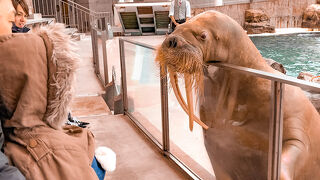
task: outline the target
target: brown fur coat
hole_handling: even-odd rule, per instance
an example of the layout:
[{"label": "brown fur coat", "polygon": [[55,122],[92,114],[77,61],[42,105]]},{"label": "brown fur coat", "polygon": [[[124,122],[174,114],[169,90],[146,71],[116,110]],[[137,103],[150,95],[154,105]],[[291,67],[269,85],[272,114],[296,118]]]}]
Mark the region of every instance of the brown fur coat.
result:
[{"label": "brown fur coat", "polygon": [[6,143],[5,152],[13,164],[25,175],[27,179],[38,180],[36,179],[56,180],[61,179],[65,180],[72,179],[97,179],[95,172],[90,166],[94,155],[94,140],[92,134],[85,129],[74,129],[74,127],[67,127],[62,130],[62,126],[67,119],[68,106],[72,98],[72,87],[76,66],[77,56],[74,52],[74,47],[68,36],[63,33],[64,26],[60,24],[55,24],[50,26],[41,28],[36,33],[20,34],[15,34],[0,36],[0,118],[4,123],[4,127],[8,138]]}]

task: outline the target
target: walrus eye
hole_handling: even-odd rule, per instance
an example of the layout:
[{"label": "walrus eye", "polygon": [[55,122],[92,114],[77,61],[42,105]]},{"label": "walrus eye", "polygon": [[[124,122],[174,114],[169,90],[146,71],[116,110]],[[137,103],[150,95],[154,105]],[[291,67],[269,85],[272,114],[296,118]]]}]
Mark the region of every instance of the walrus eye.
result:
[{"label": "walrus eye", "polygon": [[207,33],[206,32],[202,32],[200,38],[201,36],[201,40],[206,40],[207,36]]}]

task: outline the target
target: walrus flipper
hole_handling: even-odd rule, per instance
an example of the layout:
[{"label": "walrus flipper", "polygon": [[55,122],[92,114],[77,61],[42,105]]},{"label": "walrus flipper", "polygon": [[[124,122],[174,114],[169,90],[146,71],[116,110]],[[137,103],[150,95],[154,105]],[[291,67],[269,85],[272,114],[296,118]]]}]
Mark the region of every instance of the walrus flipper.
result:
[{"label": "walrus flipper", "polygon": [[[284,145],[283,150],[281,158],[281,174],[280,179],[283,180],[290,180],[294,179],[294,174],[296,167],[297,163],[301,163],[299,161],[300,157],[304,154],[302,150],[296,146],[291,143],[293,142],[289,142],[285,144]],[[296,140],[291,140],[294,141]]]},{"label": "walrus flipper", "polygon": [[290,180],[298,178],[296,177],[295,177],[298,173],[305,164],[306,160],[306,155],[309,154],[308,150],[310,146],[310,141],[305,131],[307,130],[301,128],[302,121],[300,119],[296,118],[289,118],[284,120],[284,127],[286,128],[283,133],[283,145],[281,157],[281,180]]}]

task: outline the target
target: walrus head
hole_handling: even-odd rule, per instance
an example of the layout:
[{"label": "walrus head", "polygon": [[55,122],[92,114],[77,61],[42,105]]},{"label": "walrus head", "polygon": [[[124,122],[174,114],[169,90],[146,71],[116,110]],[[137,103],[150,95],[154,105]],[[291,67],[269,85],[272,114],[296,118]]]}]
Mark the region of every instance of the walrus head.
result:
[{"label": "walrus head", "polygon": [[[201,93],[202,89],[203,73],[203,69],[209,61],[223,62],[238,65],[243,65],[250,66],[250,62],[243,62],[247,59],[253,59],[245,57],[248,53],[245,53],[246,49],[255,47],[249,39],[245,32],[239,24],[229,17],[221,13],[214,11],[208,11],[194,17],[184,24],[178,25],[173,33],[166,37],[161,46],[158,50],[156,60],[162,69],[161,74],[166,77],[166,73],[164,67],[167,67],[169,73],[171,85],[180,104],[189,116],[189,126],[191,131],[193,127],[193,121],[197,122],[206,129],[208,127],[195,117],[193,111],[192,87]],[[183,75],[185,82],[187,98],[187,102],[186,104],[182,97],[177,82],[177,74]],[[257,54],[251,54],[252,56],[261,57],[259,52],[256,50],[253,52],[258,52]],[[239,47],[235,44],[241,42],[251,42],[249,43],[241,43],[243,47]],[[235,61],[241,57],[242,57],[243,61]],[[230,53],[230,51],[237,52],[235,53]]]}]

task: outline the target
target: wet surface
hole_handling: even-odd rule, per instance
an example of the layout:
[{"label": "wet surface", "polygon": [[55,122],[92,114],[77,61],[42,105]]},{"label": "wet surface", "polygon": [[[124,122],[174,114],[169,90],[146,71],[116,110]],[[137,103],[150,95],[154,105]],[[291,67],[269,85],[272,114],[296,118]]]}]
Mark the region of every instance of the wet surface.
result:
[{"label": "wet surface", "polygon": [[251,39],[261,53],[263,57],[270,58],[284,65],[284,66],[287,71],[287,75],[294,77],[297,77],[300,72],[309,72],[314,75],[318,75],[320,67],[320,33],[315,33],[309,34],[305,33],[303,34],[277,35],[278,36],[261,36],[251,37]]}]

